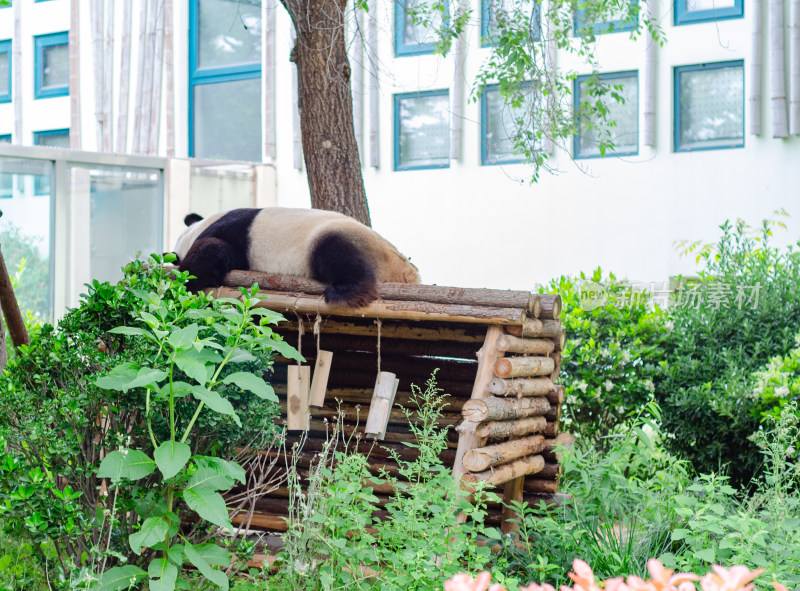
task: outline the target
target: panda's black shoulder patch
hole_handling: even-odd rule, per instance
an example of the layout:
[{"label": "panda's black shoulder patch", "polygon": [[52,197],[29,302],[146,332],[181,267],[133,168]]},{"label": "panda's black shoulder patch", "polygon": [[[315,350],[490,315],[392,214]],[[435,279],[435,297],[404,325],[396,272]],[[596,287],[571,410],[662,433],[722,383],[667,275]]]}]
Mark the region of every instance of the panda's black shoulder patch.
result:
[{"label": "panda's black shoulder patch", "polygon": [[[255,218],[262,210],[255,208],[242,208],[231,210],[204,229],[197,239],[214,238],[227,242],[235,251],[242,253],[246,260],[249,249],[249,231]],[[248,269],[249,267],[238,267],[242,269]]]},{"label": "panda's black shoulder patch", "polygon": [[186,215],[184,219],[184,224],[188,227],[197,222],[202,220],[203,217],[196,213],[191,213]]}]

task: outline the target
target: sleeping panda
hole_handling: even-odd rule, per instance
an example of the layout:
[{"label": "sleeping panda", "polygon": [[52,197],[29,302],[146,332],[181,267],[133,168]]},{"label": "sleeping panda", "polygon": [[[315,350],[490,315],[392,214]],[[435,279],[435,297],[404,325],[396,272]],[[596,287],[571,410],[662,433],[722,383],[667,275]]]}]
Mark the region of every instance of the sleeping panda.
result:
[{"label": "sleeping panda", "polygon": [[205,218],[193,213],[186,216],[184,221],[188,227],[178,239],[175,247],[179,268],[197,277],[186,284],[192,292],[219,285],[228,271],[235,269],[309,277],[329,285],[324,292],[325,302],[360,308],[378,298],[377,282],[420,283],[418,270],[388,242],[370,228],[345,215],[325,210],[276,208],[247,208],[235,209]]}]

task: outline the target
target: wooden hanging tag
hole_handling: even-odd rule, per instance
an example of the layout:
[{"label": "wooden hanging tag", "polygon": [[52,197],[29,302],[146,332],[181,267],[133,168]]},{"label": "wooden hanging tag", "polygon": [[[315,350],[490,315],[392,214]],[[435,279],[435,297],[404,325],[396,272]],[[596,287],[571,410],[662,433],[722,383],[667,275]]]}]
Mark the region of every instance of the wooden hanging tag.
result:
[{"label": "wooden hanging tag", "polygon": [[319,408],[323,407],[325,398],[333,353],[332,351],[319,350],[317,356],[316,362],[310,389],[309,402],[309,406]]},{"label": "wooden hanging tag", "polygon": [[308,366],[289,365],[287,371],[288,375],[287,384],[287,430],[292,431],[309,431],[310,417],[308,403],[309,399],[310,367]]},{"label": "wooden hanging tag", "polygon": [[394,373],[388,372],[380,372],[378,375],[365,427],[365,436],[383,439],[385,435],[391,410],[399,383]]}]

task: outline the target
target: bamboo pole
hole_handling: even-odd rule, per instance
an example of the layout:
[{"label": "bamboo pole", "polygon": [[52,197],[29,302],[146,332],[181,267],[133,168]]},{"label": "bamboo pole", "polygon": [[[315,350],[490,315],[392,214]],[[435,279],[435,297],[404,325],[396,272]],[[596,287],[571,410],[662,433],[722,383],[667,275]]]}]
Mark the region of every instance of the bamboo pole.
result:
[{"label": "bamboo pole", "polygon": [[491,486],[497,486],[516,478],[537,473],[543,468],[545,462],[541,455],[536,455],[523,458],[496,468],[477,473],[471,473],[465,474],[463,480],[468,483],[480,481],[486,482]]},{"label": "bamboo pole", "polygon": [[30,341],[13,289],[6,265],[1,250],[0,253],[0,304],[12,341],[13,345],[17,348],[22,345],[28,345]]},{"label": "bamboo pole", "polygon": [[[380,318],[420,321],[425,320],[484,324],[490,323],[506,325],[523,323],[525,317],[525,311],[508,308],[495,308],[458,305],[435,304],[426,302],[376,301],[360,308],[352,308],[326,303],[318,298],[285,296],[274,294],[268,298],[259,302],[258,306],[277,311],[304,314]],[[240,298],[242,294],[238,290],[223,287],[212,290],[214,297]]]},{"label": "bamboo pole", "polygon": [[[380,347],[382,354],[398,354],[418,356],[433,356],[454,359],[475,361],[478,348],[477,343],[464,343],[444,340],[436,341],[425,341],[405,339],[389,338],[382,331]],[[343,353],[350,352],[363,352],[375,354],[377,350],[377,336],[364,336],[335,334],[322,331],[320,338],[320,344],[323,348]],[[283,327],[278,327],[277,333],[293,346],[297,346],[297,331],[286,331]]]},{"label": "bamboo pole", "polygon": [[[525,291],[499,290],[385,282],[378,284],[378,297],[384,300],[411,300],[447,304],[459,304],[479,306],[517,308],[532,312],[538,295]],[[290,292],[294,296],[322,295],[326,288],[326,284],[307,278],[296,276],[268,274],[255,271],[234,270],[229,272],[223,280],[222,285],[230,287],[250,287],[256,282],[264,293],[277,292]]]},{"label": "bamboo pole", "polygon": [[497,360],[494,370],[496,377],[503,378],[530,377],[552,374],[555,368],[555,363],[553,358],[549,357],[506,357]]},{"label": "bamboo pole", "polygon": [[511,335],[504,334],[498,337],[497,349],[509,353],[541,355],[549,355],[554,351],[555,347],[553,340],[539,339],[525,339]]},{"label": "bamboo pole", "polygon": [[752,0],[751,31],[750,85],[750,93],[748,99],[749,108],[748,113],[750,134],[758,136],[762,132],[761,119],[762,104],[763,70],[762,64],[763,60],[762,40],[763,36],[763,5],[762,0]]},{"label": "bamboo pole", "polygon": [[120,154],[127,154],[127,138],[131,58],[132,6],[132,0],[123,2],[122,30],[120,42],[121,51],[120,58],[120,71],[119,98],[117,120],[116,152]]},{"label": "bamboo pole", "polygon": [[70,148],[74,150],[81,150],[81,129],[80,70],[80,35],[79,0],[70,0],[70,27],[68,36],[69,42],[69,84],[70,106]]},{"label": "bamboo pole", "polygon": [[532,318],[526,318],[525,322],[520,326],[514,326],[506,329],[506,332],[514,336],[529,337],[547,337],[552,338],[560,335],[562,329],[560,321],[556,320],[543,320]]},{"label": "bamboo pole", "polygon": [[788,138],[787,108],[786,101],[785,74],[785,51],[784,28],[784,0],[769,0],[770,50],[770,63],[772,96],[773,138]]},{"label": "bamboo pole", "polygon": [[524,437],[533,434],[546,432],[547,420],[541,416],[535,416],[516,420],[504,421],[493,421],[479,424],[476,432],[481,439],[493,440],[514,437]]},{"label": "bamboo pole", "polygon": [[165,31],[164,12],[166,5],[161,1],[161,13],[156,8],[154,16],[155,20],[154,27],[154,53],[153,76],[153,88],[151,100],[150,132],[149,136],[148,149],[148,154],[158,154],[161,126],[161,112],[162,92],[163,74],[165,62],[164,57],[164,35]]},{"label": "bamboo pole", "polygon": [[[381,330],[381,339],[404,339],[416,341],[439,341],[476,344],[483,341],[484,336],[476,331],[482,327],[474,324],[456,327],[452,327],[447,325],[435,328],[421,327],[411,323],[393,323],[383,322]],[[337,320],[333,318],[325,318],[322,324],[322,335],[349,335],[367,337],[377,337],[378,328],[373,322],[367,325],[354,322]],[[294,321],[289,321],[281,324],[280,329],[297,330],[298,324]],[[313,329],[313,322],[304,322],[304,329],[308,335]]]},{"label": "bamboo pole", "polygon": [[147,22],[148,24],[147,12],[148,0],[140,0],[141,4],[139,22],[138,49],[136,88],[136,94],[134,108],[134,116],[133,131],[131,149],[132,153],[140,153],[140,147],[142,143],[143,121],[143,105],[145,101],[144,89],[145,69],[145,59],[147,40]]},{"label": "bamboo pole", "polygon": [[529,378],[509,379],[495,378],[491,380],[488,386],[489,393],[502,396],[545,396],[554,391],[555,387],[552,381],[547,377],[540,377],[538,378]]},{"label": "bamboo pole", "polygon": [[477,448],[469,451],[465,454],[463,461],[464,467],[471,472],[478,472],[486,470],[492,467],[534,454],[540,454],[544,449],[544,435],[535,435],[495,445]]},{"label": "bamboo pole", "polygon": [[478,400],[470,400],[464,403],[461,410],[462,416],[465,420],[478,423],[479,422],[523,418],[531,416],[543,416],[550,410],[551,406],[548,400],[542,397],[524,398],[500,398],[490,397]]},{"label": "bamboo pole", "polygon": [[792,135],[800,134],[800,0],[790,0],[789,7],[790,12],[789,29],[789,46],[790,74],[789,97],[789,133]]},{"label": "bamboo pole", "polygon": [[166,154],[169,159],[175,157],[175,87],[174,32],[173,34],[174,9],[173,0],[164,0],[164,27],[165,31],[164,44],[164,65],[166,73],[166,101],[165,105],[166,113]]},{"label": "bamboo pole", "polygon": [[377,169],[380,165],[379,132],[379,107],[380,95],[378,85],[379,66],[378,49],[378,31],[377,16],[379,4],[377,0],[368,0],[368,47],[367,52],[369,59],[369,71],[368,75],[369,85],[369,165]]}]

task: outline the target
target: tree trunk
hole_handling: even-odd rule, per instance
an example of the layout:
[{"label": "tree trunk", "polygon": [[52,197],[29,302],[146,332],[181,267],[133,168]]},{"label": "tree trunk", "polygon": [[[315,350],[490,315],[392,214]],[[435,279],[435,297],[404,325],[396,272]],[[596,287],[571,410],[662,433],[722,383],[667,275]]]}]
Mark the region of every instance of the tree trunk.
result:
[{"label": "tree trunk", "polygon": [[354,129],[352,98],[350,78],[351,70],[346,50],[344,18],[347,0],[319,0],[312,2],[301,0],[281,0],[293,21],[297,37],[291,58],[297,66],[298,92],[303,150],[307,171],[312,207],[341,212],[370,226],[370,220]]}]

